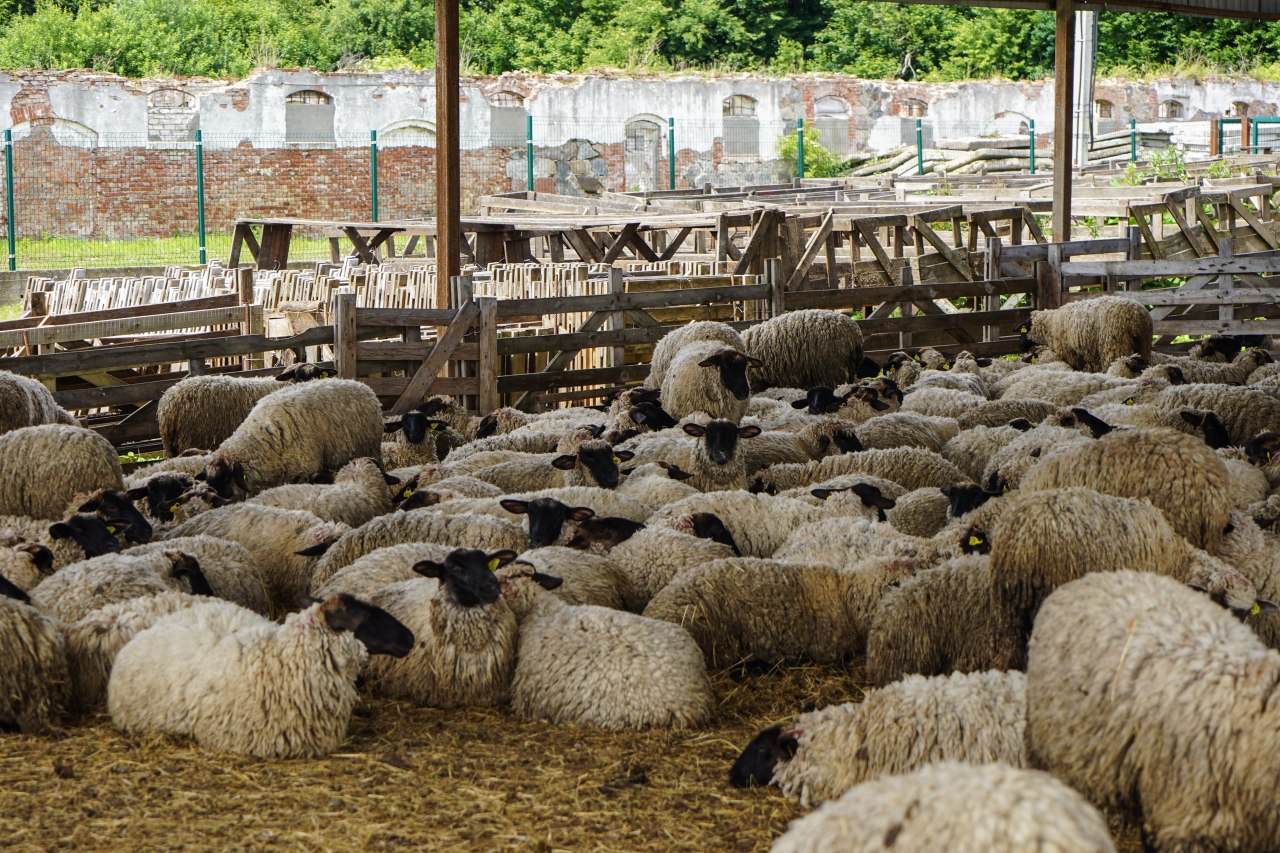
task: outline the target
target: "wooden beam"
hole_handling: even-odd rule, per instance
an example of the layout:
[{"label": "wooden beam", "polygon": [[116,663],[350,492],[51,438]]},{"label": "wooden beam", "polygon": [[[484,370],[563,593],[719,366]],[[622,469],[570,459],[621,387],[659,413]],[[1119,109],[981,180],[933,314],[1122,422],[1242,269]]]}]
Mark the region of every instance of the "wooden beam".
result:
[{"label": "wooden beam", "polygon": [[1064,242],[1071,238],[1071,215],[1073,128],[1075,39],[1076,31],[1073,0],[1055,0],[1056,20],[1053,155],[1053,194],[1052,237],[1055,242]]},{"label": "wooden beam", "polygon": [[[436,116],[436,218],[438,242],[436,304],[440,307],[448,307],[450,281],[461,272],[460,256],[461,246],[460,194],[459,55],[459,0],[435,0],[436,72],[435,82]],[[405,394],[415,386],[413,382]]]},{"label": "wooden beam", "polygon": [[454,353],[455,349],[479,318],[479,309],[475,302],[469,301],[459,308],[456,317],[437,342],[431,353],[414,374],[392,408],[392,414],[404,414],[422,401],[445,364]]}]

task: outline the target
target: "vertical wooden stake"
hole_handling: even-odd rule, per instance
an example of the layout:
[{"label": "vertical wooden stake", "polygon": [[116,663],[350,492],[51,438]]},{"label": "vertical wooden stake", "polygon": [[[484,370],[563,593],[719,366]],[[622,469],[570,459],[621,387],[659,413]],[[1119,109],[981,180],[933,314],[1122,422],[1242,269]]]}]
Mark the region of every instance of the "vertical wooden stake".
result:
[{"label": "vertical wooden stake", "polygon": [[[611,295],[620,296],[625,293],[625,281],[623,271],[617,267],[611,267],[609,274],[609,291]],[[621,367],[625,365],[625,346],[617,345],[609,348],[608,367]],[[625,314],[619,311],[612,313],[604,329],[611,331],[622,331],[625,327]]]},{"label": "vertical wooden stake", "polygon": [[477,362],[478,398],[478,412],[482,415],[491,413],[499,407],[498,385],[497,314],[497,299],[493,297],[479,297],[475,300],[480,311],[478,323],[478,358]]},{"label": "vertical wooden stake", "polygon": [[340,293],[334,295],[334,305],[333,309],[335,342],[334,347],[336,371],[340,379],[357,379],[357,324],[356,295],[352,293]]},{"label": "vertical wooden stake", "polygon": [[460,226],[460,146],[459,111],[459,0],[436,0],[436,168],[437,266],[437,305],[442,307],[448,304],[449,282],[460,273],[461,230]]},{"label": "vertical wooden stake", "polygon": [[1054,125],[1052,241],[1065,242],[1071,239],[1071,214],[1073,159],[1073,122],[1075,38],[1074,0],[1056,0],[1055,81]]}]

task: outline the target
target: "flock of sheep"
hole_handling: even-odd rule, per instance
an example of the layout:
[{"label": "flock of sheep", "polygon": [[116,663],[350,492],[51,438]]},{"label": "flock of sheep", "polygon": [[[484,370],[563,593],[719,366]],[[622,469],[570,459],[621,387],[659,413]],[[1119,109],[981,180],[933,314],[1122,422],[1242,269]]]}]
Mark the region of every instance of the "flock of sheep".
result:
[{"label": "flock of sheep", "polygon": [[1113,850],[1110,829],[1135,824],[1157,851],[1279,850],[1280,716],[1280,537],[1280,366],[1254,341],[1210,337],[1183,357],[1151,353],[1152,324],[1144,309],[1123,297],[1100,297],[1032,315],[1021,360],[897,352],[880,366],[864,358],[857,323],[835,311],[794,311],[739,333],[717,322],[692,322],[658,343],[646,385],[621,391],[608,407],[470,416],[451,398],[433,397],[403,417],[386,417],[370,388],[300,364],[273,378],[189,377],[164,395],[158,413],[168,459],[124,476],[113,446],[60,410],[42,384],[0,372],[0,725],[38,735],[103,709],[123,732],[185,735],[206,748],[269,758],[318,757],[338,749],[361,695],[392,697],[441,708],[499,704],[520,718],[619,729],[704,726],[718,710],[708,670],[745,661],[838,663],[864,657],[872,688],[863,701],[814,710],[760,732],[727,772],[731,785],[774,785],[813,809],[775,842],[774,850]]}]

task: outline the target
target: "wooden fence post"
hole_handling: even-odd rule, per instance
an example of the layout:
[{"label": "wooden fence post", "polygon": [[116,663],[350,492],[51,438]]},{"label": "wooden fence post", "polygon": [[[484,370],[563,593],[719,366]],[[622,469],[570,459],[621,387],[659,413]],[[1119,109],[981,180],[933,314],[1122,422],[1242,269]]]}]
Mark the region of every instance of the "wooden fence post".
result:
[{"label": "wooden fence post", "polygon": [[765,281],[770,287],[770,317],[777,317],[785,313],[785,287],[782,278],[782,264],[780,258],[770,258],[765,261]]},{"label": "wooden fence post", "polygon": [[1063,300],[1064,286],[1061,273],[1062,257],[1062,247],[1060,243],[1050,243],[1047,247],[1047,262],[1037,263],[1037,277],[1036,302],[1035,307],[1038,311],[1060,307]]},{"label": "wooden fence post", "polygon": [[[1002,253],[1002,242],[999,236],[993,235],[987,238],[986,253],[986,270],[985,277],[988,281],[997,280],[1003,278],[1001,257]],[[994,325],[987,325],[982,328],[982,340],[986,342],[992,342],[997,340],[1000,334],[999,327]],[[1001,306],[999,296],[993,294],[982,298],[984,311],[992,311],[999,310]]]},{"label": "wooden fence post", "polygon": [[497,330],[497,299],[493,297],[477,297],[476,302],[480,312],[478,323],[478,342],[477,377],[479,388],[477,409],[481,415],[489,414],[499,408],[499,401],[497,381],[498,365]]},{"label": "wooden fence post", "polygon": [[335,366],[339,379],[357,379],[357,319],[356,296],[353,292],[340,292],[334,296],[333,316],[334,320],[334,346]]},{"label": "wooden fence post", "polygon": [[[609,292],[614,295],[620,295],[625,293],[625,281],[623,271],[617,267],[611,267],[609,271]],[[625,363],[625,346],[620,345],[609,348],[608,367],[622,367]],[[625,327],[625,316],[624,312],[619,311],[612,313],[604,328],[608,331],[622,331]]]},{"label": "wooden fence post", "polygon": [[[255,323],[254,313],[252,308],[254,304],[253,279],[253,269],[247,267],[236,270],[238,301],[242,311],[242,320],[240,326],[240,335],[261,334],[265,329],[257,328],[262,322]],[[265,355],[246,355],[241,357],[241,370],[251,370],[265,366]]]}]

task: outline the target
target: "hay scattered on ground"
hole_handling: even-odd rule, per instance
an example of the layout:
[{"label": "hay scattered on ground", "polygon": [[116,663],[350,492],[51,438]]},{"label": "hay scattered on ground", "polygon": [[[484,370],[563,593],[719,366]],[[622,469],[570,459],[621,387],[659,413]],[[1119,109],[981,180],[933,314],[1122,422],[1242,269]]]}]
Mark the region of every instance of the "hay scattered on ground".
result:
[{"label": "hay scattered on ground", "polygon": [[[359,708],[342,751],[323,760],[263,761],[201,750],[190,743],[159,736],[134,739],[121,736],[104,717],[81,722],[59,740],[9,735],[0,738],[0,840],[16,849],[255,849],[275,847],[323,850],[384,849],[570,851],[763,851],[804,810],[772,789],[738,790],[727,785],[727,770],[744,744],[762,728],[815,707],[862,699],[861,671],[805,666],[719,673],[714,680],[721,707],[714,726],[694,731],[607,732],[596,728],[519,722],[499,709],[436,710],[376,699]],[[1122,845],[1121,851],[1141,849],[1135,842]]]}]

